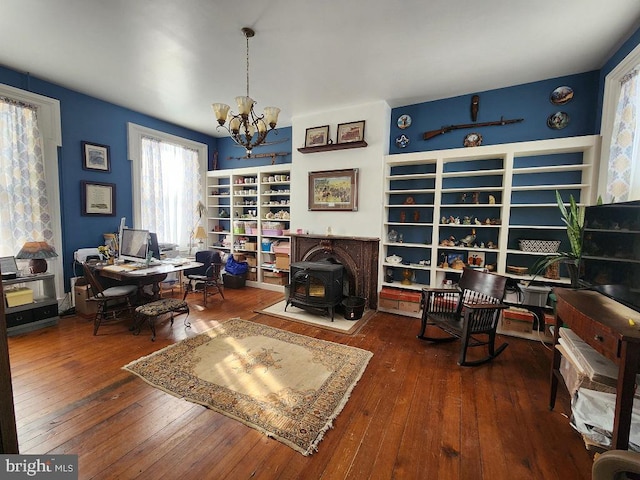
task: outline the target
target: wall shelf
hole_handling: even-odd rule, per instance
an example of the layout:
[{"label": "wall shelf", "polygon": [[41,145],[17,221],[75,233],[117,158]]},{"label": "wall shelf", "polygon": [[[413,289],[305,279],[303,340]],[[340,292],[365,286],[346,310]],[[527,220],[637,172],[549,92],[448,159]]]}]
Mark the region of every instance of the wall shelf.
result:
[{"label": "wall shelf", "polygon": [[325,145],[308,147],[302,147],[297,149],[299,152],[304,154],[340,150],[346,149],[361,148],[366,147],[367,145],[366,141],[362,140],[362,141],[351,142],[345,143],[334,143]]}]

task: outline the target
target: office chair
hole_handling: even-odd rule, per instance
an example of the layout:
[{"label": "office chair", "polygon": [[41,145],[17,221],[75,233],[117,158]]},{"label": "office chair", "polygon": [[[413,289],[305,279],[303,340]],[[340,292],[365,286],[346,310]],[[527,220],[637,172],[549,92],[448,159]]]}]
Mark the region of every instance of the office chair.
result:
[{"label": "office chair", "polygon": [[195,253],[195,261],[204,265],[183,271],[188,281],[183,298],[184,301],[189,293],[198,291],[202,291],[204,305],[206,308],[207,296],[215,294],[220,294],[224,300],[224,296],[221,273],[223,265],[219,251],[214,250],[202,250]]},{"label": "office chair", "polygon": [[83,267],[84,275],[90,286],[92,296],[86,300],[97,302],[97,311],[94,320],[94,330],[93,335],[97,335],[97,332],[101,324],[105,321],[119,319],[121,313],[127,313],[132,314],[134,307],[130,298],[137,293],[138,288],[134,285],[121,285],[110,287],[105,289],[98,280],[89,266],[83,262]]}]

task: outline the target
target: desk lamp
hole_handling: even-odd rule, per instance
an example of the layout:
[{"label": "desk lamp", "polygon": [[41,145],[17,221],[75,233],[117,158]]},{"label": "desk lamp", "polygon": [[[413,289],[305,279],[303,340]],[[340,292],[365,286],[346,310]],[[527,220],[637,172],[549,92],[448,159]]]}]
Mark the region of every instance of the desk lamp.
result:
[{"label": "desk lamp", "polygon": [[203,241],[207,238],[207,235],[205,231],[203,226],[198,226],[194,235],[194,238],[198,240],[198,249],[202,249],[203,245]]},{"label": "desk lamp", "polygon": [[31,274],[45,273],[48,267],[46,259],[53,258],[58,256],[53,247],[46,242],[42,241],[38,242],[34,241],[30,241],[25,243],[15,258],[20,259],[29,259],[29,266]]}]

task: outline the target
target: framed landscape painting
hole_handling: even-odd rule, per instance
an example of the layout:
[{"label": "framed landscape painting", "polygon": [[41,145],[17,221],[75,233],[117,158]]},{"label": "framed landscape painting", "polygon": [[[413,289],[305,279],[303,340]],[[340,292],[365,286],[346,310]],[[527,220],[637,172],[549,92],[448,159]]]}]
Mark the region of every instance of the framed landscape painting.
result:
[{"label": "framed landscape painting", "polygon": [[346,169],[344,170],[320,171],[309,173],[309,198],[308,209],[311,211],[357,211],[358,185],[358,169]]}]

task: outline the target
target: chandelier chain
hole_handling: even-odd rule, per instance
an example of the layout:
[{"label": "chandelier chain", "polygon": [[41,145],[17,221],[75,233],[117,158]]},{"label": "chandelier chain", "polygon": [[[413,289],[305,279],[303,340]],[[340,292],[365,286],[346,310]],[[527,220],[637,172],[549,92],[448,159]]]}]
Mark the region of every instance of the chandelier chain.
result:
[{"label": "chandelier chain", "polygon": [[246,41],[246,96],[249,97],[249,44],[249,35],[245,33]]}]

